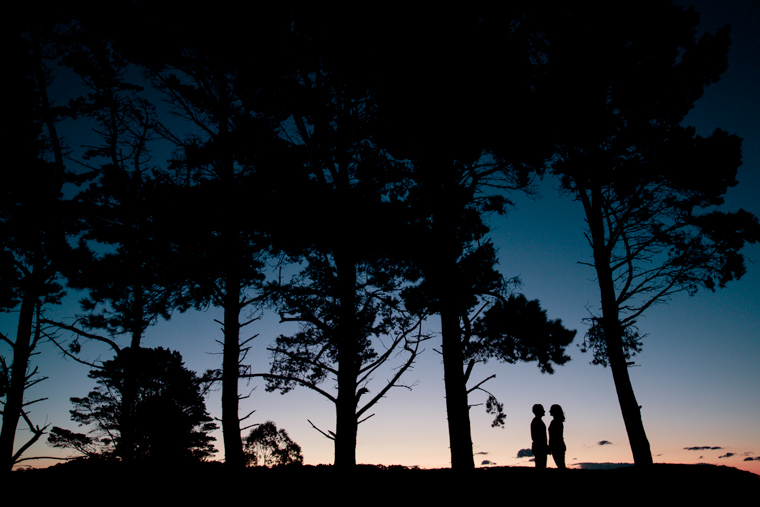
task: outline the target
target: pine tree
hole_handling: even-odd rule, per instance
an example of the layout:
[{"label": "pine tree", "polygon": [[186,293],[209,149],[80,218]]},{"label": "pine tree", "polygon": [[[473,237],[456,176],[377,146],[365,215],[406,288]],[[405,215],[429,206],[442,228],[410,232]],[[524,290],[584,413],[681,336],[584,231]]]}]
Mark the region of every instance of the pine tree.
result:
[{"label": "pine tree", "polygon": [[760,240],[757,218],[742,210],[730,213],[719,210],[725,192],[736,183],[736,171],[741,162],[741,140],[718,129],[708,137],[697,136],[692,128],[681,125],[684,117],[710,83],[717,81],[726,68],[729,39],[728,28],[695,38],[699,15],[691,8],[687,9],[664,2],[640,2],[633,6],[608,6],[600,12],[576,6],[561,26],[573,26],[572,33],[566,33],[551,43],[556,83],[564,83],[557,92],[558,121],[559,128],[567,127],[553,169],[572,196],[582,205],[588,226],[586,232],[592,257],[587,264],[595,270],[600,293],[600,309],[591,315],[586,344],[594,350],[594,363],[610,365],[635,464],[645,466],[652,463],[652,455],[628,371],[632,357],[642,345],[636,322],[647,309],[680,293],[693,294],[701,288],[713,290],[745,274],[742,245]]}]

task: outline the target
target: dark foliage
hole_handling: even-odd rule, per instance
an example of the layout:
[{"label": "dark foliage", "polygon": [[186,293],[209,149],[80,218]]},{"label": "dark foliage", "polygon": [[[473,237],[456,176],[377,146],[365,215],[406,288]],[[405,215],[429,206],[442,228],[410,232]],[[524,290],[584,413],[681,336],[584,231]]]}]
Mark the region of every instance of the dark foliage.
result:
[{"label": "dark foliage", "polygon": [[[214,439],[209,433],[217,427],[207,413],[198,381],[194,373],[184,367],[180,354],[162,348],[150,349],[142,348],[138,349],[126,348],[114,359],[104,362],[102,369],[92,370],[89,374],[99,385],[85,397],[70,399],[75,407],[71,411],[72,419],[81,425],[94,426],[93,431],[100,443],[107,444],[101,452],[105,454],[112,454],[124,459],[121,435],[126,431],[125,424],[133,426],[128,430],[134,439],[134,459],[154,461],[193,461],[202,460],[212,455],[215,451],[211,443]],[[125,366],[128,362],[132,369],[131,376],[136,388],[133,406],[124,406],[122,398],[125,387]]]},{"label": "dark foliage", "polygon": [[537,300],[528,300],[522,295],[513,295],[505,299],[500,299],[486,310],[482,316],[473,324],[471,341],[467,344],[465,356],[485,360],[492,358],[511,364],[518,361],[529,362],[535,361],[542,373],[554,373],[554,365],[563,365],[571,359],[565,352],[566,347],[571,345],[577,331],[565,329],[560,320],[549,320]]},{"label": "dark foliage", "polygon": [[53,447],[73,450],[88,458],[93,458],[101,456],[101,444],[108,444],[107,440],[102,442],[85,434],[79,433],[75,433],[69,430],[54,426],[49,432],[47,442]]}]

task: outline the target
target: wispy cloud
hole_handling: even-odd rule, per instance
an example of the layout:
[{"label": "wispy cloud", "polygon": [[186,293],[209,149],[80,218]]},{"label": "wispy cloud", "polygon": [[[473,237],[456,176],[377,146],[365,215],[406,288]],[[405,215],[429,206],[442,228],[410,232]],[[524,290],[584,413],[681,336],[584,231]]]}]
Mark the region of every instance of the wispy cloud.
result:
[{"label": "wispy cloud", "polygon": [[600,446],[609,445],[613,445],[613,443],[607,440],[602,440],[597,443]]},{"label": "wispy cloud", "polygon": [[760,461],[760,456],[753,457],[749,456],[747,457],[745,457],[743,461]]},{"label": "wispy cloud", "polygon": [[735,455],[735,453],[734,453],[729,452],[724,455],[718,457],[720,458],[718,459],[723,458],[727,458],[731,457]]},{"label": "wispy cloud", "polygon": [[719,446],[695,446],[691,447],[686,447],[683,449],[692,451],[711,450],[722,450],[723,448]]}]

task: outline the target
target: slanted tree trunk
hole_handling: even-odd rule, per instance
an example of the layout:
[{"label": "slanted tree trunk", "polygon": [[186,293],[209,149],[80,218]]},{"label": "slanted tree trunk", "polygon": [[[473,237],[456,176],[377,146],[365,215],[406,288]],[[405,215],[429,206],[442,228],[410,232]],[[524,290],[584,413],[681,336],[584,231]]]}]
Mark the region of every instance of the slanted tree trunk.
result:
[{"label": "slanted tree trunk", "polygon": [[607,359],[612,373],[618,399],[629,440],[635,464],[639,466],[651,465],[653,461],[649,444],[641,417],[640,408],[636,399],[628,371],[628,365],[625,357],[622,338],[623,332],[619,321],[619,317],[612,279],[612,275],[607,264],[597,269],[602,296],[602,309],[603,313],[602,322],[607,353]]},{"label": "slanted tree trunk", "polygon": [[26,387],[28,362],[32,351],[32,335],[34,312],[38,299],[38,291],[34,289],[34,281],[29,282],[21,304],[17,329],[16,340],[13,346],[13,360],[6,401],[3,409],[2,428],[0,432],[0,455],[4,461],[3,472],[10,472],[15,462],[14,455],[14,442],[19,419],[23,409],[24,392]]},{"label": "slanted tree trunk", "polygon": [[[29,361],[35,345],[33,337],[34,315],[45,290],[45,284],[52,274],[49,261],[45,256],[43,235],[40,235],[34,250],[30,252],[31,266],[25,274],[21,286],[23,293],[20,309],[15,343],[12,344],[13,360],[0,431],[0,460],[4,461],[0,473],[11,471],[15,462],[14,445],[18,422],[24,408],[24,395],[27,384],[27,372]],[[64,170],[62,150],[56,129],[55,116],[52,112],[46,88],[46,71],[42,58],[42,48],[44,43],[39,33],[35,30],[30,30],[30,46],[42,121],[48,130],[48,139],[55,162],[52,174],[40,175],[51,183],[44,185],[40,183],[40,192],[49,192],[47,188],[59,190],[63,186]],[[30,223],[29,229],[41,233],[40,224]]]},{"label": "slanted tree trunk", "polygon": [[621,326],[613,273],[610,266],[610,251],[605,241],[604,222],[602,207],[603,198],[598,187],[592,190],[591,199],[583,190],[579,194],[586,210],[593,248],[595,265],[601,294],[602,322],[608,362],[611,369],[621,410],[632,451],[634,462],[637,466],[647,466],[653,463],[650,447],[641,417],[640,408],[635,396],[628,372],[628,367],[623,348],[623,330]]},{"label": "slanted tree trunk", "polygon": [[653,465],[653,460],[650,447],[643,424],[640,409],[635,396],[628,372],[628,367],[623,353],[623,349],[620,337],[619,327],[617,334],[614,329],[605,330],[608,357],[624,422],[632,452],[635,465],[640,466]]}]

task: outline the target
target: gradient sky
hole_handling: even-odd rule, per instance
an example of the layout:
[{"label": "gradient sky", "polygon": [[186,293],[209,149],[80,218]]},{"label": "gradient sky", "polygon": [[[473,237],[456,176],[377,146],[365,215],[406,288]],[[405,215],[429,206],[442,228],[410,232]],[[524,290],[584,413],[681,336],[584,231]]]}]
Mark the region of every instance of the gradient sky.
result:
[{"label": "gradient sky", "polygon": [[[631,463],[632,458],[609,369],[590,365],[591,355],[579,352],[588,307],[597,307],[599,298],[592,270],[577,263],[589,259],[580,204],[558,193],[554,179],[540,182],[540,200],[516,196],[517,207],[507,218],[493,221],[493,241],[499,249],[500,267],[507,277],[520,275],[525,296],[539,299],[551,318],[560,318],[567,327],[578,329],[576,341],[569,349],[572,360],[553,375],[542,375],[534,364],[507,365],[492,361],[473,372],[473,383],[495,373],[496,377],[483,386],[503,402],[507,416],[505,428],[492,428],[482,405],[471,410],[472,434],[477,464],[531,465],[527,458],[518,458],[518,450],[530,448],[531,405],[561,403],[566,413],[565,434],[568,467],[589,463]],[[639,322],[640,330],[648,335],[630,373],[656,463],[712,463],[760,472],[760,244],[747,248],[748,272],[743,279],[713,293],[703,291],[694,297],[678,296],[668,303],[651,308]],[[743,138],[743,164],[738,175],[739,185],[728,193],[726,210],[745,209],[760,217],[760,1],[741,0],[684,2],[696,5],[704,20],[700,30],[713,31],[729,22],[733,28],[728,70],[719,83],[711,86],[686,121],[705,136],[718,126]],[[413,389],[395,389],[370,412],[377,414],[359,426],[357,462],[428,467],[450,466],[440,346],[437,339],[427,342],[425,352],[405,380]],[[241,416],[255,410],[247,422],[251,424],[272,420],[302,446],[306,464],[332,463],[333,444],[313,429],[307,419],[325,431],[334,429],[334,406],[319,395],[301,387],[286,395],[265,392],[262,379],[241,383],[241,394],[251,394],[241,402]],[[44,343],[34,361],[49,379],[28,391],[26,399],[49,398],[32,406],[33,422],[83,431],[69,420],[70,396],[84,396],[93,386],[85,366],[63,359],[51,343]],[[188,367],[198,372],[220,365],[218,310],[179,314],[147,331],[144,347],[162,346],[180,351]],[[249,355],[252,371],[268,371],[267,347],[277,335],[294,328],[278,324],[275,315],[268,315],[248,328],[249,334],[259,334]],[[74,295],[49,315],[53,318],[70,318],[79,308]],[[25,456],[46,456],[66,454],[39,442]],[[0,329],[13,338],[17,314],[0,315]],[[110,359],[109,350],[87,345],[83,353],[90,359]],[[213,416],[220,416],[220,392],[212,392],[206,404]],[[485,395],[473,394],[471,404],[485,402]],[[218,458],[223,457],[220,431],[217,436]],[[17,446],[29,436],[24,430],[17,437]],[[50,461],[26,462],[37,467]]]}]

